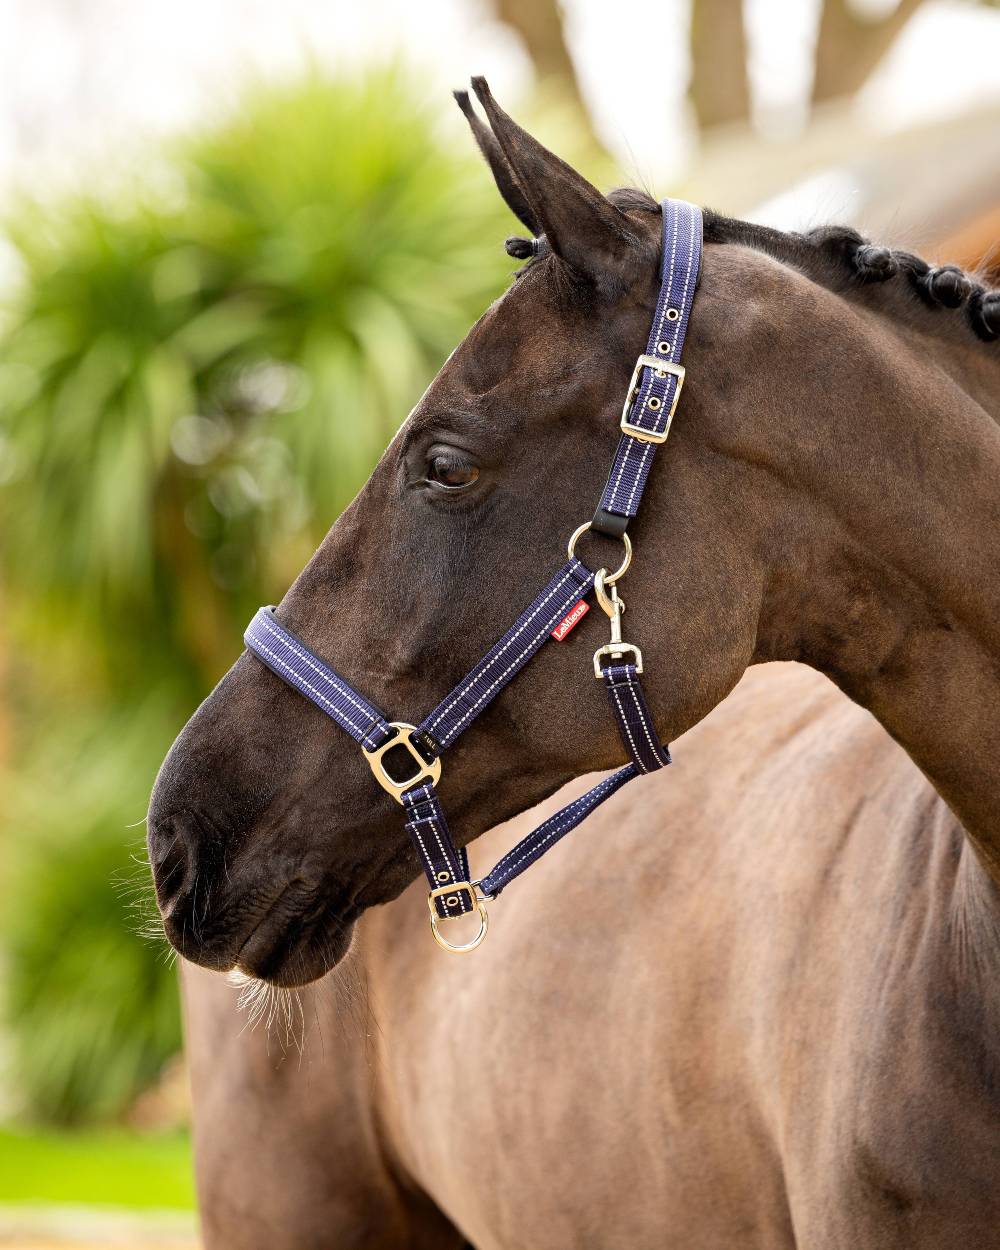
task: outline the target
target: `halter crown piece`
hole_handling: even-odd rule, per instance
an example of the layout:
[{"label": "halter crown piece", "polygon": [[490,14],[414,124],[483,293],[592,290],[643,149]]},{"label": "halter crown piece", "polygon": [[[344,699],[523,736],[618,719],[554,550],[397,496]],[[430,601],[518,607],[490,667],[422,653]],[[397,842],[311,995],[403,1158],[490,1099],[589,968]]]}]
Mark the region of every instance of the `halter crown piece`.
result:
[{"label": "halter crown piece", "polygon": [[[623,606],[615,586],[630,565],[632,550],[626,526],[636,514],[657,448],[667,439],[686,373],[679,362],[697,284],[702,248],[702,220],[699,208],[682,201],[662,202],[663,242],[660,291],[646,352],[638,357],[629,385],[620,422],[621,435],[604,491],[592,520],[581,525],[569,539],[568,560],[492,648],[419,725],[390,721],[330,666],[278,622],[273,606],[259,609],[244,634],[246,647],[277,675],[319,707],[358,743],[378,783],[404,807],[406,826],[430,884],[428,902],[432,932],[440,947],[457,954],[473,950],[484,940],[488,926],[486,903],[625,783],[670,763],[669,751],[657,739],[639,679],[643,667],[640,649],[622,639],[621,621]],[[436,791],[443,752],[501,692],[592,590],[611,621],[611,641],[594,653],[594,674],[603,681],[630,763],[557,812],[519,842],[482,879],[472,880],[466,850],[455,847]],[[577,540],[589,529],[622,540],[625,558],[617,570],[593,572],[574,556]],[[471,941],[457,946],[443,935],[439,922],[477,912],[480,930]],[[399,781],[389,770],[387,754],[408,753],[413,772]]]}]

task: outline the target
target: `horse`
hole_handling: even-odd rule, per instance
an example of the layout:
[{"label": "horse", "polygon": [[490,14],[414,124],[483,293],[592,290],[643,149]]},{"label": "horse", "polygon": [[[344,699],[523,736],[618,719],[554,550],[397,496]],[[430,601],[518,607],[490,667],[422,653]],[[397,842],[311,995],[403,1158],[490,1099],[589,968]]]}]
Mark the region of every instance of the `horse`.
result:
[{"label": "horse", "polygon": [[[247,651],[183,729],[156,779],[147,826],[150,857],[166,934],[186,961],[304,990],[336,1055],[337,1080],[284,1073],[266,1094],[260,1065],[232,1063],[231,1014],[212,1009],[199,972],[186,974],[203,1204],[209,1246],[297,1245],[656,1246],[1000,1246],[1000,1011],[992,991],[1000,958],[1000,829],[994,759],[1000,742],[997,366],[1000,293],[840,228],[788,234],[705,212],[703,265],[687,332],[684,399],[634,525],[628,635],[642,639],[648,704],[663,741],[685,734],[682,769],[637,779],[504,894],[488,943],[460,968],[417,939],[411,885],[421,866],[390,798],[374,788],[368,762],[303,698]],[[507,246],[529,262],[444,365],[359,494],[279,605],[278,619],[386,707],[429,707],[484,652],[601,487],[622,390],[658,300],[661,210],[644,192],[600,192],[517,125],[474,79],[486,123],[460,98],[503,197],[534,236]],[[452,751],[441,785],[463,846],[547,799],[576,775],[620,764],[621,746],[578,648],[599,636],[593,614],[561,645],[546,645]],[[337,1036],[338,976],[359,927],[358,951],[379,1027],[360,1047]],[[611,566],[610,540],[589,534],[591,564]]]}]

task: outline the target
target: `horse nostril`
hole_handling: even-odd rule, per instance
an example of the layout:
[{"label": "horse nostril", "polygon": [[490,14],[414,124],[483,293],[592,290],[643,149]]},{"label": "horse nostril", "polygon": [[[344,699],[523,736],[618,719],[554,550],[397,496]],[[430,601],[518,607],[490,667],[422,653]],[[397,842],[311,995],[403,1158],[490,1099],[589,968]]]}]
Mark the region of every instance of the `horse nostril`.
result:
[{"label": "horse nostril", "polygon": [[190,834],[176,817],[148,827],[148,848],[158,903],[162,912],[166,912],[169,908],[185,890],[193,858]]}]

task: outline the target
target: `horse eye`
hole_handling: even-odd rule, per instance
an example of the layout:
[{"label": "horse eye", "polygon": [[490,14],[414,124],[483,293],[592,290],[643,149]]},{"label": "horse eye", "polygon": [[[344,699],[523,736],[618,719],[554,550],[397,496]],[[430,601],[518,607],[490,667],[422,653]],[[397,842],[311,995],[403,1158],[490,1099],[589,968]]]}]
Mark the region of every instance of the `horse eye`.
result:
[{"label": "horse eye", "polygon": [[472,485],[479,477],[479,468],[471,463],[443,454],[437,454],[429,461],[426,480],[439,489],[457,491]]}]

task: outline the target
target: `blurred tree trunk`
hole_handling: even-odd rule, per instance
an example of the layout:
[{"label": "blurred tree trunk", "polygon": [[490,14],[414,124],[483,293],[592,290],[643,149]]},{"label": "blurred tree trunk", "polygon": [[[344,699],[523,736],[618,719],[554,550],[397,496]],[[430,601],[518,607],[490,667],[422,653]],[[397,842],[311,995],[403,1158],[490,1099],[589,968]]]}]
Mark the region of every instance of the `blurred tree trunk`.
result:
[{"label": "blurred tree trunk", "polygon": [[593,128],[588,108],[581,91],[574,64],[565,41],[561,6],[557,0],[495,0],[495,9],[499,19],[516,31],[521,38],[542,84],[554,83],[567,98],[576,106],[588,140],[598,151],[605,151]]},{"label": "blurred tree trunk", "polygon": [[852,95],[864,85],[923,0],[900,0],[894,10],[886,16],[873,18],[859,12],[850,0],[824,0],[816,48],[812,101],[818,103]]},{"label": "blurred tree trunk", "polygon": [[747,49],[742,0],[692,0],[690,41],[692,63],[690,96],[700,130],[704,130],[716,125],[750,121],[750,95],[747,71]]},{"label": "blurred tree trunk", "polygon": [[8,708],[5,696],[6,690],[6,670],[5,661],[6,655],[4,634],[0,634],[0,770],[7,763],[9,754],[10,741]]}]

